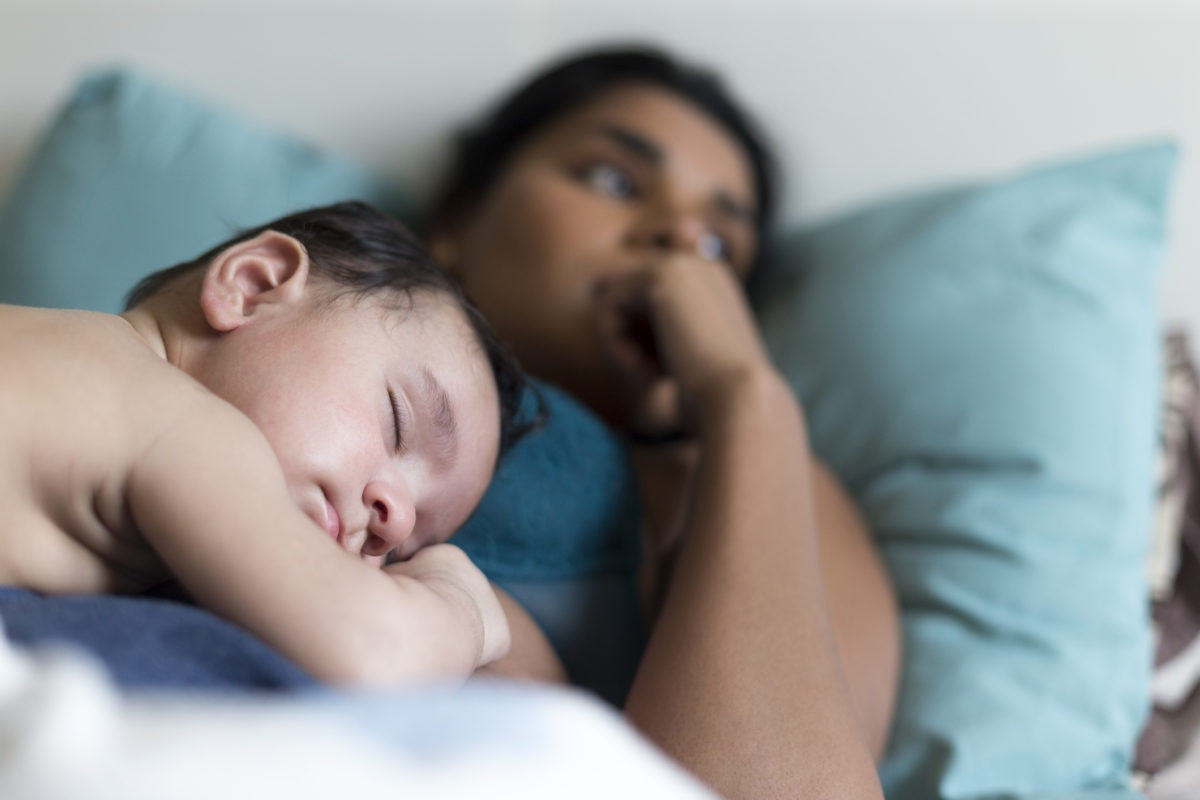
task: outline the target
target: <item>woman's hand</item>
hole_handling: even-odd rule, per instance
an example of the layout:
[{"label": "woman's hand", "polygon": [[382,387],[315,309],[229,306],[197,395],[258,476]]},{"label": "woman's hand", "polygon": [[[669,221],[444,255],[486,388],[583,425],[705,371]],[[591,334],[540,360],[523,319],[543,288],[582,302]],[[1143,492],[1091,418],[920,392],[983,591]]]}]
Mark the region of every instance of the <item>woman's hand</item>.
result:
[{"label": "woman's hand", "polygon": [[694,435],[701,432],[743,383],[772,369],[736,275],[720,262],[683,254],[668,254],[640,269],[603,282],[597,292],[597,321],[600,335],[613,361],[644,399],[633,423],[636,433],[648,436],[661,436],[681,430]]},{"label": "woman's hand", "polygon": [[[612,358],[642,398],[632,429],[643,438],[660,441],[681,433],[697,436],[712,426],[719,414],[724,414],[739,386],[748,386],[754,376],[773,372],[737,276],[722,263],[685,254],[668,254],[640,269],[605,282],[597,295],[600,333]],[[638,467],[648,524],[644,532],[639,582],[645,610],[653,619],[663,588],[668,581],[689,501],[688,496],[698,453],[686,442],[667,448],[656,446],[638,454]]]}]

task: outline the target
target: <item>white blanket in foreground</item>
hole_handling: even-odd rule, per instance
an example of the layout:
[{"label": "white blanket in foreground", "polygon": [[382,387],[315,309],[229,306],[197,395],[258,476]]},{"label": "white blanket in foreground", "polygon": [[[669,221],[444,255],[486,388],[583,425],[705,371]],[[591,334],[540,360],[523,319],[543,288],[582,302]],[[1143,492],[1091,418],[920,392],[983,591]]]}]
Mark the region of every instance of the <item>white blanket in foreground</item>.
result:
[{"label": "white blanket in foreground", "polygon": [[16,800],[208,800],[246,797],[329,798],[555,798],[653,797],[657,800],[697,800],[713,797],[631,730],[610,708],[579,693],[504,683],[478,683],[459,689],[436,687],[394,694],[332,695],[300,699],[276,696],[254,701],[131,696],[117,691],[100,665],[68,649],[30,651],[14,647],[0,634],[0,797]]}]

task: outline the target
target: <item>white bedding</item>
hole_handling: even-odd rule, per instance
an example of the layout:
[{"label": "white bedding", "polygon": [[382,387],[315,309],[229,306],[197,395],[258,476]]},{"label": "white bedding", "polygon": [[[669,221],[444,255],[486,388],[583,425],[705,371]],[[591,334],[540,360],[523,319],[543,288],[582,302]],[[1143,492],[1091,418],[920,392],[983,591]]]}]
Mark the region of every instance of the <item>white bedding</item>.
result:
[{"label": "white bedding", "polygon": [[490,682],[460,688],[432,687],[385,695],[311,695],[304,699],[270,695],[256,701],[123,695],[116,690],[101,667],[73,650],[59,648],[32,652],[13,646],[0,634],[0,797],[13,800],[206,800],[238,798],[347,798],[430,799],[509,798],[536,799],[650,797],[660,800],[699,800],[712,796],[638,736],[609,708],[578,692]]}]

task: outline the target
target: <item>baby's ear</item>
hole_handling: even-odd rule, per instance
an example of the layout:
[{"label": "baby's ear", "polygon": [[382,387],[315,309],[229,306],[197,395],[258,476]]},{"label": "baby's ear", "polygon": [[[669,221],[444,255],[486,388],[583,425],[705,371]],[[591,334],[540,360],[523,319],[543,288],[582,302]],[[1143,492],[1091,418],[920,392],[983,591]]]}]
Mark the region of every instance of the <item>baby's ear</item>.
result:
[{"label": "baby's ear", "polygon": [[213,258],[206,269],[200,296],[201,307],[210,326],[221,333],[231,331],[246,323],[257,313],[294,304],[303,298],[309,274],[309,259],[305,246],[293,237],[268,229],[254,238],[230,246]]}]

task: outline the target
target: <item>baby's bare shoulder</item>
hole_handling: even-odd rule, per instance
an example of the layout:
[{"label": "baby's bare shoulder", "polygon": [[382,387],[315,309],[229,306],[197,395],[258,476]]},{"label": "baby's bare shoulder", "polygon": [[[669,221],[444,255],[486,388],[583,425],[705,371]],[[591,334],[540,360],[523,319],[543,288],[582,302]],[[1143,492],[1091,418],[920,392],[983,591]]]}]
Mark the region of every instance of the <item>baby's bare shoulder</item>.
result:
[{"label": "baby's bare shoulder", "polygon": [[0,305],[0,358],[11,359],[23,355],[27,358],[26,369],[36,368],[39,358],[70,358],[72,354],[91,357],[103,354],[115,355],[125,351],[132,353],[141,351],[150,352],[148,347],[123,318],[114,314],[68,309],[50,309],[8,305]]},{"label": "baby's bare shoulder", "polygon": [[0,455],[0,505],[7,511],[8,529],[0,529],[0,582],[16,582],[44,591],[108,591],[152,579],[161,566],[146,552],[125,506],[125,481],[137,458],[191,399],[204,402],[206,393],[184,373],[167,363],[119,316],[99,313],[0,306],[0,373],[6,376],[6,390],[0,393],[0,437],[7,443]]},{"label": "baby's bare shoulder", "polygon": [[36,437],[37,446],[59,440],[72,449],[52,452],[83,454],[91,451],[110,459],[118,454],[114,449],[136,448],[139,438],[155,435],[154,427],[160,422],[153,408],[171,409],[160,395],[195,393],[196,383],[165,361],[122,317],[92,312],[0,306],[0,373],[9,376],[13,391],[4,393],[0,424],[26,431],[25,438]]},{"label": "baby's bare shoulder", "polygon": [[165,390],[183,390],[192,382],[152,349],[130,324],[117,315],[87,311],[31,308],[0,305],[0,365],[7,373],[21,378],[23,384],[36,389],[45,400],[58,399],[99,411],[96,405],[116,395],[123,399],[143,389],[158,390],[160,383],[166,382]]}]

